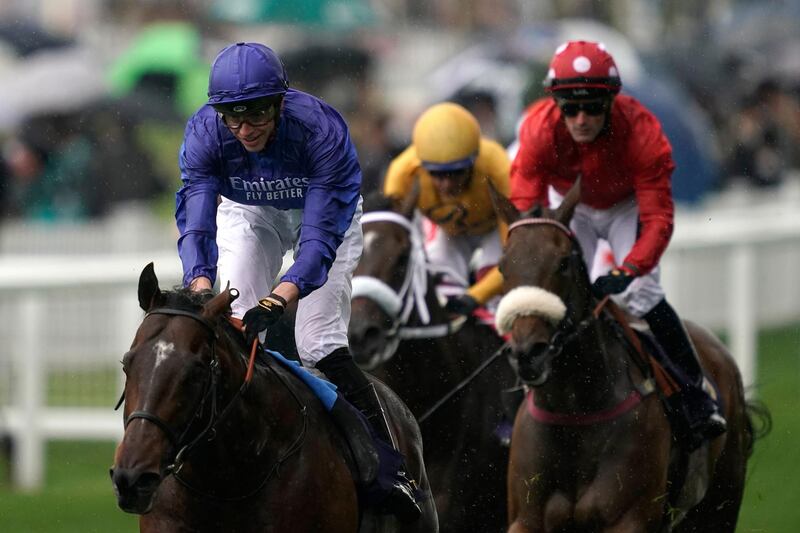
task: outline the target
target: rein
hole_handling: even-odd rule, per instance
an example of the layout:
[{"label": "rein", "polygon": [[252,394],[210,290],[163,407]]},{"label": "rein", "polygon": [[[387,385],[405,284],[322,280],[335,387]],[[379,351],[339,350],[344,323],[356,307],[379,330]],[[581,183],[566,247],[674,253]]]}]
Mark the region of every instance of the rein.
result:
[{"label": "rein", "polygon": [[[209,379],[198,408],[187,426],[180,435],[167,423],[155,414],[142,410],[133,411],[124,420],[125,430],[134,419],[142,419],[154,424],[166,435],[174,447],[179,449],[173,461],[165,469],[166,475],[173,475],[183,486],[204,497],[220,501],[232,502],[247,499],[261,490],[272,476],[287,459],[299,451],[307,433],[307,410],[294,391],[279,373],[272,371],[290,393],[299,406],[303,422],[301,431],[285,452],[275,462],[256,488],[244,495],[233,497],[222,497],[211,494],[196,488],[179,474],[189,454],[204,438],[210,443],[216,436],[216,429],[227,417],[232,412],[232,408],[249,386],[252,378],[254,361],[259,339],[254,340],[247,367],[247,372],[243,382],[222,410],[218,412],[217,397],[217,390],[221,373],[219,360],[216,354],[216,342],[219,338],[214,324],[199,314],[181,309],[169,308],[155,308],[146,313],[145,318],[151,315],[183,316],[195,320],[207,330],[213,359],[209,364]],[[191,429],[195,420],[201,417],[210,398],[211,406],[209,420],[204,429],[189,442],[181,447],[182,442]],[[235,319],[229,319],[232,325],[241,331],[241,324]],[[117,410],[125,398],[124,390],[114,410]]]},{"label": "rein", "polygon": [[[353,278],[352,298],[363,297],[373,300],[392,320],[392,325],[386,335],[388,340],[384,351],[375,363],[375,367],[386,362],[393,356],[402,340],[443,338],[458,332],[467,321],[467,317],[461,316],[442,324],[429,325],[430,315],[425,299],[428,288],[428,272],[446,272],[455,278],[460,277],[447,269],[436,268],[428,264],[424,250],[422,236],[418,227],[404,216],[391,211],[375,211],[364,214],[361,220],[362,224],[374,222],[389,222],[400,226],[408,232],[411,244],[411,251],[405,278],[398,293],[382,280],[372,276],[357,276]],[[504,352],[501,348],[437,401],[417,419],[420,425],[469,384]],[[416,307],[424,326],[411,327],[406,325],[412,310]]]},{"label": "rein", "polygon": [[[403,215],[390,211],[374,211],[363,215],[361,221],[362,225],[375,222],[388,222],[402,227],[409,235],[411,246],[406,273],[401,286],[397,291],[382,280],[373,276],[355,276],[352,281],[352,291],[351,298],[364,297],[374,301],[393,322],[386,334],[388,341],[383,352],[376,362],[376,366],[387,361],[394,355],[401,340],[442,338],[457,332],[466,322],[466,317],[458,317],[445,323],[437,324],[430,324],[430,312],[426,300],[428,288],[428,273],[437,271],[427,263],[420,229]],[[423,326],[407,326],[408,322],[415,309]]]},{"label": "rein", "polygon": [[[233,405],[249,384],[244,382],[220,413],[218,409],[217,400],[217,389],[221,373],[215,347],[219,337],[213,324],[199,314],[184,310],[171,308],[156,308],[149,311],[144,318],[153,315],[181,316],[191,318],[203,326],[209,334],[209,342],[212,354],[212,359],[209,365],[209,371],[210,377],[199,406],[190,422],[181,434],[176,438],[177,433],[165,422],[156,415],[142,410],[132,411],[124,421],[125,429],[134,419],[141,419],[149,421],[161,429],[167,436],[174,447],[179,448],[172,463],[166,467],[166,472],[177,476],[191,450],[204,438],[209,434],[208,441],[212,440],[216,435],[216,428],[229,414]],[[204,429],[188,443],[181,446],[184,439],[192,427],[194,420],[201,417],[209,397],[211,404],[210,417]]]},{"label": "rein", "polygon": [[[654,379],[646,378],[644,382],[638,385],[630,378],[634,388],[625,399],[608,409],[587,413],[569,413],[548,411],[535,405],[533,388],[528,388],[527,409],[531,417],[542,423],[573,426],[588,425],[615,419],[636,406],[647,396],[655,390]],[[553,358],[563,351],[564,346],[576,340],[583,332],[599,320],[602,312],[609,300],[609,296],[604,296],[592,310],[588,317],[575,324],[569,313],[562,319],[548,343],[546,357]],[[509,225],[508,236],[516,228],[528,225],[548,225],[557,228],[569,238],[573,248],[573,257],[580,248],[571,229],[557,220],[540,217],[532,217],[519,220]],[[632,343],[635,353],[634,364],[645,357],[640,344],[636,343],[635,335],[631,334],[633,338],[621,340]]]}]

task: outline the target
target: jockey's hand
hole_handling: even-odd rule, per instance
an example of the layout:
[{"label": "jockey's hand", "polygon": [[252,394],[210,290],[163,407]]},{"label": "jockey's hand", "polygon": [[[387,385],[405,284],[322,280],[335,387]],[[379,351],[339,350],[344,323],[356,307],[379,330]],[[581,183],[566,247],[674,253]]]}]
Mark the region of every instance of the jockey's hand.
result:
[{"label": "jockey's hand", "polygon": [[449,297],[445,306],[446,310],[451,313],[468,316],[480,305],[473,297],[466,293]]},{"label": "jockey's hand", "polygon": [[259,333],[278,321],[284,312],[287,300],[273,293],[268,296],[260,300],[257,305],[246,312],[242,320],[243,323],[245,336],[248,346],[250,346]]},{"label": "jockey's hand", "polygon": [[592,285],[592,290],[596,297],[602,298],[608,295],[620,293],[627,289],[635,277],[622,270],[616,269],[612,269],[608,274],[598,277]]}]

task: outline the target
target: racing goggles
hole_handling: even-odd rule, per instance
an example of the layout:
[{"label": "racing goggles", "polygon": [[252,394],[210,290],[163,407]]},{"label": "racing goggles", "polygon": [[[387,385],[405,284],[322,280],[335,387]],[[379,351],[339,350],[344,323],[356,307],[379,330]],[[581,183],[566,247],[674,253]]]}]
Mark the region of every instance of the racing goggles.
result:
[{"label": "racing goggles", "polygon": [[279,106],[273,105],[258,110],[240,114],[236,113],[224,112],[218,111],[218,115],[226,126],[232,130],[239,130],[245,122],[252,127],[261,127],[267,125],[276,118]]},{"label": "racing goggles", "polygon": [[604,114],[608,108],[608,102],[605,98],[600,100],[582,101],[572,101],[566,100],[558,101],[558,106],[564,116],[572,118],[577,116],[581,111],[590,116],[598,116]]}]

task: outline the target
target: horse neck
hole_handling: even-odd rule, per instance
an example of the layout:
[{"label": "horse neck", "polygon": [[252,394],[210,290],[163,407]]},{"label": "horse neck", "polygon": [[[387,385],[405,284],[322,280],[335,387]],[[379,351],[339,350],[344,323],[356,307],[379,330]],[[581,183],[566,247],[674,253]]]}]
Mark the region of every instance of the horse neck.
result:
[{"label": "horse neck", "polygon": [[560,411],[575,412],[589,412],[613,406],[624,399],[630,393],[631,383],[628,372],[629,363],[625,346],[607,321],[601,318],[593,319],[588,313],[583,320],[589,320],[588,324],[573,341],[564,346],[563,352],[556,357],[553,362],[552,374],[547,382],[537,390],[537,403]]},{"label": "horse neck", "polygon": [[[250,382],[245,384],[248,356],[243,352],[237,342],[227,338],[220,341],[218,348],[221,370],[221,378],[217,401],[220,420],[213,439],[197,451],[215,456],[222,471],[228,468],[239,476],[244,472],[258,476],[262,474],[256,469],[246,467],[257,457],[262,455],[269,442],[277,446],[291,439],[290,434],[297,431],[300,411],[296,398],[286,384],[289,379],[280,375],[284,369],[256,367]],[[273,367],[278,367],[277,363],[272,362]]]},{"label": "horse neck", "polygon": [[[502,344],[501,338],[487,327],[483,327],[468,319],[456,332],[436,337],[401,340],[395,354],[376,373],[379,378],[385,379],[398,394],[406,401],[413,412],[420,413],[440,399],[443,393],[450,390],[476,369],[485,358],[493,354]],[[449,314],[439,302],[436,290],[434,276],[429,275],[426,301],[430,314],[429,328],[448,324],[451,318]],[[423,327],[418,314],[414,312],[410,321],[406,325],[410,327]]]}]

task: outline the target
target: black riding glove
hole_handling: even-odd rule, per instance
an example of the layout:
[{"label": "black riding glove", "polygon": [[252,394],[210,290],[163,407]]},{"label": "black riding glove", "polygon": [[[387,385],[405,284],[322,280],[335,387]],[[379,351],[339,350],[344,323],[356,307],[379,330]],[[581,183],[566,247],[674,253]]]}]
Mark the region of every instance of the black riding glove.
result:
[{"label": "black riding glove", "polygon": [[635,277],[624,271],[617,269],[613,269],[608,274],[598,277],[592,285],[592,290],[596,297],[602,298],[608,295],[621,293],[626,289],[634,279]]},{"label": "black riding glove", "polygon": [[466,293],[463,294],[452,296],[448,298],[445,308],[448,312],[461,315],[469,316],[480,305],[473,297]]},{"label": "black riding glove", "polygon": [[268,296],[260,300],[257,305],[246,312],[243,318],[243,322],[245,337],[248,345],[251,345],[254,339],[256,339],[259,333],[278,321],[284,312],[286,304],[286,300],[278,295],[272,293]]}]

